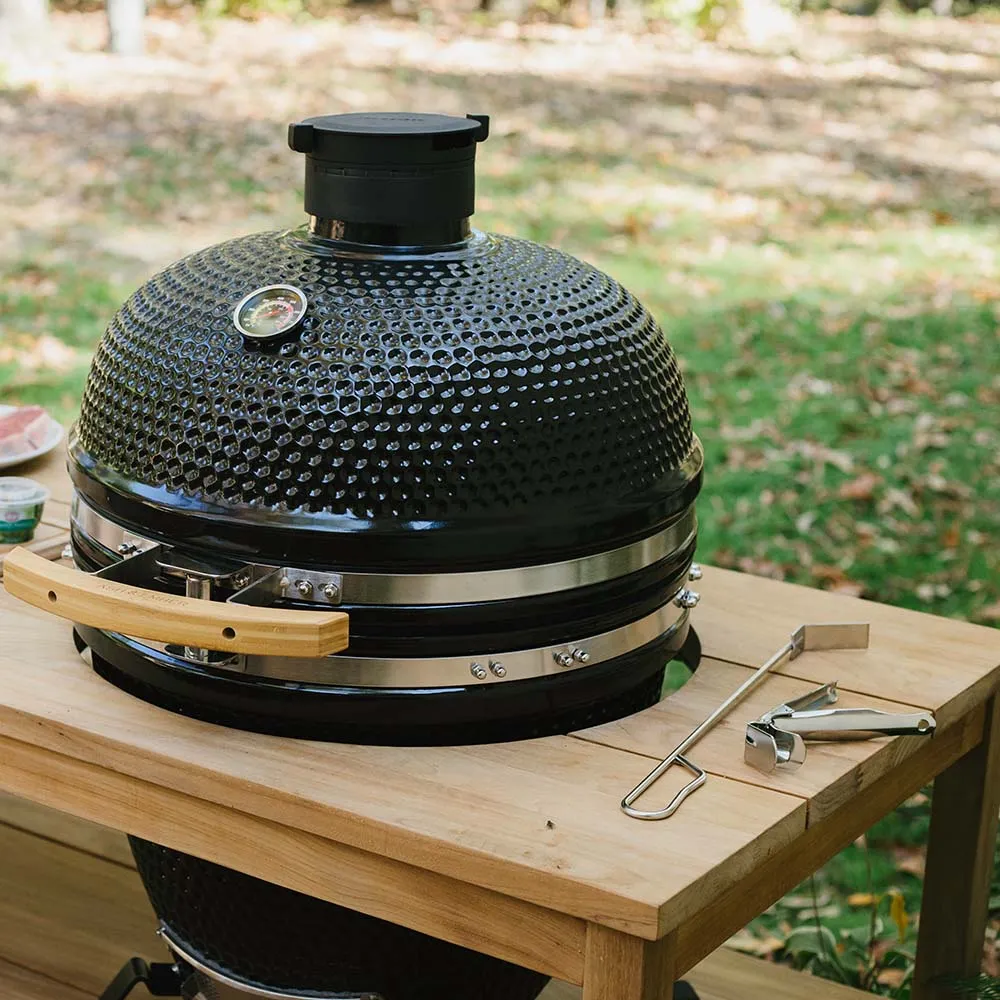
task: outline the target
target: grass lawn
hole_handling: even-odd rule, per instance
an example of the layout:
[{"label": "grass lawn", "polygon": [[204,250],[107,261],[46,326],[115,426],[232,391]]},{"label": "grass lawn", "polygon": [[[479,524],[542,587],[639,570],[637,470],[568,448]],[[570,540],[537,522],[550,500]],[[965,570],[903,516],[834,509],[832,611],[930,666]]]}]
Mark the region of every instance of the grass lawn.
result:
[{"label": "grass lawn", "polygon": [[[775,51],[701,43],[665,32],[640,38],[545,27],[418,25],[370,14],[338,21],[252,24],[176,15],[150,18],[150,55],[124,70],[101,51],[100,17],[78,13],[56,19],[71,48],[49,64],[0,69],[0,236],[0,402],[41,402],[69,420],[95,343],[115,306],[144,276],[183,253],[234,234],[300,222],[301,162],[283,148],[283,123],[316,112],[400,107],[493,114],[495,134],[481,149],[478,225],[557,244],[611,272],[653,308],[682,361],[696,425],[708,454],[699,556],[705,561],[988,624],[1000,623],[1000,337],[1000,240],[994,223],[1000,199],[1000,130],[995,108],[1000,76],[1000,26],[970,21],[810,18]],[[743,933],[735,943],[759,954],[814,964],[885,993],[905,993],[906,952],[912,948],[927,820],[926,796],[916,797]],[[1000,973],[995,947],[988,945],[985,968]]]}]

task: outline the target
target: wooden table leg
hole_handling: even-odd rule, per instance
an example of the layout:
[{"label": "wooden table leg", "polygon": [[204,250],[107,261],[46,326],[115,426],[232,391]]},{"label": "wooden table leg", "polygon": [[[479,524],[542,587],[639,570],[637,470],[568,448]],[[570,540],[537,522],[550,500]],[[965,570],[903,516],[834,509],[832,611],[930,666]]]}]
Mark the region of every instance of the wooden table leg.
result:
[{"label": "wooden table leg", "polygon": [[654,943],[590,922],[587,926],[583,989],[583,1000],[671,1000],[675,974],[676,934],[672,933]]},{"label": "wooden table leg", "polygon": [[932,811],[912,1000],[935,1000],[954,995],[937,979],[950,976],[976,976],[980,970],[1000,807],[1000,696],[994,696],[987,708],[982,743],[935,778]]}]

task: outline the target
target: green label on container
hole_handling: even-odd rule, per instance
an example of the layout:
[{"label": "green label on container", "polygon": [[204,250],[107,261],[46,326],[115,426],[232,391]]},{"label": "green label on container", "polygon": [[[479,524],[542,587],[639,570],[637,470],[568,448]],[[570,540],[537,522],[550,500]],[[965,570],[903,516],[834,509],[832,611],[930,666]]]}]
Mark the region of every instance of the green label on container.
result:
[{"label": "green label on container", "polygon": [[6,544],[29,541],[33,535],[38,522],[34,518],[18,520],[13,522],[0,520],[0,544]]}]

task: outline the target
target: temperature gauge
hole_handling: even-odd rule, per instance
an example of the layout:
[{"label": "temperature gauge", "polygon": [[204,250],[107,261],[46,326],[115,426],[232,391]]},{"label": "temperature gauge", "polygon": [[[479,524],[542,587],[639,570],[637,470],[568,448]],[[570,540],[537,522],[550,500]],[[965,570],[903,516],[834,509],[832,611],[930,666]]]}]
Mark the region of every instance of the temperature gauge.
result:
[{"label": "temperature gauge", "polygon": [[233,316],[234,324],[244,337],[254,340],[266,340],[281,336],[295,329],[304,317],[308,304],[305,294],[300,289],[290,285],[272,285],[257,289],[242,299],[235,309]]}]

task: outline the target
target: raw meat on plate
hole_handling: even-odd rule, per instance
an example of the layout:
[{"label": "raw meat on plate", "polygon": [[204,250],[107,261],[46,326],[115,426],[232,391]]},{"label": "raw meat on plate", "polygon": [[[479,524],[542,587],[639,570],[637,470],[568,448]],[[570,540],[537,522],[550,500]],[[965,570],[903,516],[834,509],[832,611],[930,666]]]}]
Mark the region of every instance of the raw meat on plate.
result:
[{"label": "raw meat on plate", "polygon": [[49,431],[50,419],[43,407],[31,405],[18,408],[7,414],[0,416],[0,459],[9,458],[32,451],[44,444]]}]

